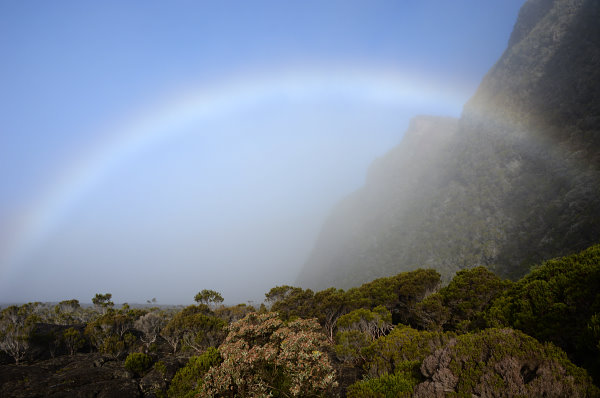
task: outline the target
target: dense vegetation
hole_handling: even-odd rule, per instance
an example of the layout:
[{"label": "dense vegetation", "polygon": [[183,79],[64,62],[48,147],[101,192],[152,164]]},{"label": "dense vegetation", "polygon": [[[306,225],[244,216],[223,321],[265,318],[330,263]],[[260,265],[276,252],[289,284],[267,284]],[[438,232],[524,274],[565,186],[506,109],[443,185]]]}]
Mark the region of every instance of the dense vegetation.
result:
[{"label": "dense vegetation", "polygon": [[[67,300],[54,305],[32,303],[4,308],[0,316],[0,348],[15,364],[2,366],[23,369],[48,357],[74,358],[83,355],[101,355],[102,362],[119,364],[135,380],[157,379],[147,394],[172,397],[210,396],[214,397],[291,396],[347,396],[352,397],[443,396],[451,392],[457,396],[549,396],[594,397],[600,394],[592,379],[600,380],[600,244],[577,254],[543,263],[517,282],[503,280],[483,267],[461,270],[446,286],[442,285],[439,273],[430,269],[420,269],[376,280],[348,290],[332,288],[316,292],[292,286],[277,286],[266,293],[266,304],[257,309],[247,305],[225,306],[219,292],[204,290],[195,297],[198,304],[178,309],[115,307],[110,294],[98,294],[93,299],[94,307],[84,308],[75,300]],[[6,381],[0,389],[2,396],[13,396],[15,385]]]}]

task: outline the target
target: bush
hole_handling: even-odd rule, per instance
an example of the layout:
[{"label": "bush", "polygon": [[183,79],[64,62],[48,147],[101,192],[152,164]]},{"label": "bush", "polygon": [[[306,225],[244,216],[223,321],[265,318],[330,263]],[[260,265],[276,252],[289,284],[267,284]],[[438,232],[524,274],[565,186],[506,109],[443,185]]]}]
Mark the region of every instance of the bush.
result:
[{"label": "bush", "polygon": [[350,331],[339,332],[336,336],[337,343],[334,348],[336,355],[341,362],[358,365],[365,360],[364,350],[371,344],[371,339],[364,333],[358,330],[348,330]]},{"label": "bush", "polygon": [[229,326],[229,334],[219,349],[224,360],[219,366],[211,368],[204,378],[203,395],[218,396],[222,394],[231,394],[231,396],[310,396],[324,394],[337,385],[335,381],[335,372],[324,349],[327,344],[326,338],[320,331],[320,327],[316,320],[305,320],[301,319],[284,324],[279,318],[277,313],[252,313]]},{"label": "bush", "polygon": [[488,329],[479,333],[461,335],[423,360],[421,371],[427,380],[415,387],[415,397],[430,397],[449,393],[453,396],[477,396],[494,397],[503,396],[550,397],[597,397],[600,393],[594,385],[584,369],[578,368],[569,361],[564,351],[550,343],[543,344],[519,331],[508,329]]},{"label": "bush", "polygon": [[64,331],[62,336],[63,340],[69,351],[70,355],[73,355],[78,350],[84,346],[85,342],[84,338],[82,336],[80,331],[72,327]]},{"label": "bush", "polygon": [[485,327],[484,312],[497,297],[510,287],[511,282],[500,278],[484,267],[471,268],[459,271],[448,285],[435,294],[430,296],[416,306],[416,318],[419,325],[429,329],[438,330],[442,329],[463,333],[479,330]]},{"label": "bush", "polygon": [[168,397],[175,398],[192,398],[197,396],[201,393],[201,389],[203,382],[203,377],[210,368],[221,363],[222,359],[217,349],[210,347],[202,355],[191,357],[186,365],[177,371],[171,382],[168,392]]},{"label": "bush", "polygon": [[589,331],[594,315],[600,312],[600,244],[574,255],[548,261],[517,282],[499,297],[486,312],[486,319],[490,327],[510,327],[518,329],[542,342],[549,341],[562,348],[575,363],[586,368],[595,379],[596,383],[600,383],[600,349],[597,338]]},{"label": "bush", "polygon": [[369,358],[365,364],[365,368],[371,377],[378,377],[388,374],[393,374],[404,368],[406,361],[416,361],[421,362],[424,358],[432,353],[437,349],[442,347],[448,342],[455,337],[455,334],[450,332],[439,332],[419,331],[403,325],[399,325],[388,335],[378,339],[371,344],[371,346],[363,351],[365,355]]},{"label": "bush", "polygon": [[419,371],[420,361],[405,361],[399,368],[395,374],[385,374],[377,378],[367,378],[348,387],[347,394],[348,398],[387,398],[410,397],[415,387],[421,380]]},{"label": "bush", "polygon": [[147,370],[151,367],[152,363],[152,359],[150,356],[143,353],[132,353],[127,356],[124,364],[125,368],[133,373],[138,376],[140,376]]},{"label": "bush", "polygon": [[160,360],[154,364],[154,368],[160,375],[164,377],[165,376],[167,372],[167,368],[164,362],[165,361]]}]

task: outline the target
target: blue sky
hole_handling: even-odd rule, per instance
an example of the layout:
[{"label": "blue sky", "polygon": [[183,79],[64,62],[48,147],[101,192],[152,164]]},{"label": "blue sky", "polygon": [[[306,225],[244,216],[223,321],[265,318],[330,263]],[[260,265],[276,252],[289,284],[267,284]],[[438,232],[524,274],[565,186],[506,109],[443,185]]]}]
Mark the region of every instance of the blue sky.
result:
[{"label": "blue sky", "polygon": [[[0,301],[54,300],[72,298],[88,301],[96,292],[111,291],[117,301],[142,302],[154,296],[162,303],[189,302],[197,291],[207,288],[219,289],[230,302],[256,300],[276,284],[292,283],[314,242],[324,218],[336,202],[362,184],[369,164],[399,142],[411,116],[418,114],[459,115],[462,106],[504,49],[522,1],[200,1],[94,1],[0,1],[0,233]],[[154,141],[143,128],[126,128],[141,121],[159,123],[192,99],[201,97],[206,116],[196,118],[190,110],[184,124],[163,123]]]}]

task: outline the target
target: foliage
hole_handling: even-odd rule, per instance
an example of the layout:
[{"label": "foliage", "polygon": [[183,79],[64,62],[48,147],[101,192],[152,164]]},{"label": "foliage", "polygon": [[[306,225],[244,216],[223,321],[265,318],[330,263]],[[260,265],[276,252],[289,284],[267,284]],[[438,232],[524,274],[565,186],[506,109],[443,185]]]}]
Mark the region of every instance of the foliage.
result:
[{"label": "foliage", "polygon": [[85,340],[79,330],[72,327],[65,330],[62,335],[64,343],[69,351],[70,355],[72,355],[85,345]]},{"label": "foliage", "polygon": [[170,384],[168,392],[168,396],[172,398],[192,398],[197,396],[201,393],[201,389],[203,382],[203,378],[207,371],[212,367],[220,364],[222,360],[217,348],[211,347],[199,356],[194,356],[189,359],[187,364],[177,371]]},{"label": "foliage", "polygon": [[355,383],[348,388],[347,393],[348,398],[389,398],[410,397],[415,387],[422,379],[419,369],[420,365],[420,361],[407,361],[399,363],[395,373],[389,374],[386,373],[379,377],[373,378],[368,378]]},{"label": "foliage", "polygon": [[394,313],[398,315],[398,322],[410,323],[414,317],[413,313],[416,305],[428,296],[438,290],[441,284],[440,273],[433,269],[418,269],[413,271],[401,273],[396,276],[398,283],[397,291],[398,295],[397,303],[393,309]]},{"label": "foliage", "polygon": [[12,356],[17,364],[25,357],[30,345],[30,341],[35,323],[40,319],[34,312],[36,305],[35,303],[29,303],[21,306],[12,305],[4,309],[0,312],[0,349]]},{"label": "foliage", "polygon": [[336,344],[334,348],[337,358],[343,362],[355,365],[359,365],[366,360],[365,349],[371,344],[371,339],[367,334],[355,329],[346,331],[338,332],[336,336]]},{"label": "foliage", "polygon": [[214,310],[214,314],[221,319],[228,323],[234,322],[241,319],[249,313],[257,311],[254,307],[243,303],[237,305],[231,306],[222,306]]},{"label": "foliage", "polygon": [[106,312],[108,308],[112,308],[115,304],[111,301],[112,295],[111,293],[107,293],[103,294],[97,293],[92,299],[92,303],[104,313]]},{"label": "foliage", "polygon": [[510,329],[487,329],[479,333],[460,335],[424,360],[420,370],[428,379],[415,388],[415,396],[420,397],[436,396],[442,393],[453,393],[459,396],[518,396],[579,397],[598,396],[600,392],[593,384],[586,371],[573,365],[562,350],[550,343],[543,344],[521,332]]},{"label": "foliage", "polygon": [[140,376],[152,366],[152,359],[149,355],[142,353],[130,353],[125,360],[124,365],[125,368],[133,373],[138,376]]},{"label": "foliage", "polygon": [[391,311],[395,323],[403,322],[408,323],[412,323],[414,317],[415,305],[431,294],[438,290],[441,282],[439,273],[435,270],[431,269],[418,269],[413,271],[400,273],[394,276],[379,278],[355,288],[349,289],[346,293],[345,301],[346,307],[350,310],[362,308],[371,309],[380,306],[384,306]]},{"label": "foliage", "polygon": [[204,289],[195,295],[194,299],[197,303],[206,305],[222,303],[224,300],[220,293],[213,290]]},{"label": "foliage", "polygon": [[135,328],[143,333],[141,340],[145,345],[147,351],[151,344],[155,342],[165,322],[163,317],[158,314],[154,312],[150,312],[140,317],[134,324]]},{"label": "foliage", "polygon": [[298,317],[305,318],[311,317],[314,312],[314,294],[312,290],[308,289],[304,290],[302,288],[285,285],[273,288],[267,293],[265,295],[266,301],[272,304],[271,311],[277,312],[284,321]]},{"label": "foliage", "polygon": [[217,367],[211,368],[205,376],[204,393],[209,396],[218,396],[232,394],[242,397],[257,396],[307,396],[325,393],[335,386],[335,373],[323,348],[327,345],[325,336],[319,332],[320,327],[315,320],[297,320],[284,324],[276,313],[253,313],[230,325],[228,336],[219,349],[224,361]]},{"label": "foliage", "polygon": [[383,306],[378,306],[371,311],[363,308],[355,310],[347,314],[340,317],[337,323],[338,325],[338,330],[342,331],[357,330],[369,336],[372,341],[384,335],[390,330],[392,329],[392,317],[390,312]]},{"label": "foliage", "polygon": [[492,272],[484,267],[474,267],[476,268],[462,270],[458,272],[448,285],[441,289],[436,293],[428,297],[417,305],[415,315],[418,325],[425,328],[435,330],[449,330],[462,333],[481,329],[485,327],[484,312],[495,298],[510,286],[511,282],[506,280],[502,280]]},{"label": "foliage", "polygon": [[207,348],[211,346],[218,346],[225,336],[225,332],[226,322],[214,315],[206,305],[201,304],[197,306],[192,305],[185,308],[174,316],[161,331],[161,336],[163,336],[172,347],[175,353],[180,343],[187,349],[192,349],[199,353],[203,352]]},{"label": "foliage", "polygon": [[594,314],[600,313],[600,245],[595,245],[580,253],[549,261],[534,269],[497,299],[486,313],[486,319],[491,326],[508,326],[518,329],[539,340],[552,342],[566,351],[576,363],[586,367],[598,383],[600,379],[600,351],[597,345],[598,341],[587,330]]},{"label": "foliage", "polygon": [[157,371],[164,377],[165,376],[167,372],[167,368],[164,362],[165,361],[160,360],[156,362],[155,361],[153,368]]},{"label": "foliage", "polygon": [[89,323],[85,327],[84,333],[93,345],[98,351],[113,356],[115,359],[120,357],[131,348],[135,346],[137,339],[129,330],[132,320],[125,315],[117,313],[113,311],[110,311]]},{"label": "foliage", "polygon": [[450,318],[451,314],[449,308],[444,305],[443,296],[438,293],[434,293],[426,298],[421,302],[416,305],[414,320],[418,327],[432,331],[443,331],[445,326]]},{"label": "foliage", "polygon": [[379,377],[387,374],[391,374],[395,373],[399,370],[404,369],[406,361],[421,361],[437,349],[442,347],[455,337],[455,333],[448,333],[424,331],[419,331],[403,325],[398,325],[388,335],[378,339],[372,343],[366,352],[368,359],[364,366],[368,373],[372,377]]},{"label": "foliage", "polygon": [[55,320],[57,324],[67,325],[72,324],[77,321],[81,321],[84,319],[81,315],[81,307],[78,300],[74,299],[69,300],[64,300],[60,302],[54,306]]},{"label": "foliage", "polygon": [[340,316],[344,315],[349,310],[350,306],[349,296],[342,289],[330,288],[325,290],[315,293],[313,306],[314,310],[313,316],[316,316],[326,332],[328,339],[332,344],[334,341],[334,333]]}]

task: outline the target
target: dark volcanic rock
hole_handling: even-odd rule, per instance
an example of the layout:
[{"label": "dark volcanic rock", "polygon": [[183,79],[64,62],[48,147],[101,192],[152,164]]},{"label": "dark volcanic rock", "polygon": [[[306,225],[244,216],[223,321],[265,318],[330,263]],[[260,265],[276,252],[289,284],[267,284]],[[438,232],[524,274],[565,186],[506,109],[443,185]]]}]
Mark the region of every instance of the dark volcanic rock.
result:
[{"label": "dark volcanic rock", "polygon": [[98,354],[79,354],[72,356],[64,356],[28,365],[0,365],[0,397],[4,398],[47,397],[89,397],[102,398],[138,397],[142,396],[137,381],[133,379],[133,375],[123,367],[123,362],[111,360]]},{"label": "dark volcanic rock", "polygon": [[174,376],[177,370],[188,362],[186,358],[179,358],[172,356],[167,356],[160,359],[164,367],[164,373],[161,369],[154,368],[143,377],[140,380],[139,385],[144,397],[153,397],[160,396],[160,394],[166,392],[168,387],[168,383]]}]

